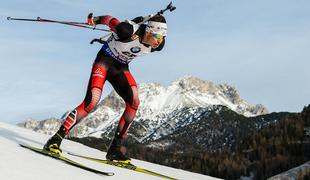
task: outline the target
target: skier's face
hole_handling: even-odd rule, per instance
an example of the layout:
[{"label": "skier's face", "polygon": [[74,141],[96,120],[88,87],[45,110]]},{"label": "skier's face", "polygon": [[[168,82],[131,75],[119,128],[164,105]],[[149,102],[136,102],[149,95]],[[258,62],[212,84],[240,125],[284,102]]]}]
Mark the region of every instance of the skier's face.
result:
[{"label": "skier's face", "polygon": [[161,44],[164,38],[163,35],[159,34],[160,33],[148,32],[146,31],[143,39],[143,43],[150,45],[151,47],[155,49],[156,48]]}]

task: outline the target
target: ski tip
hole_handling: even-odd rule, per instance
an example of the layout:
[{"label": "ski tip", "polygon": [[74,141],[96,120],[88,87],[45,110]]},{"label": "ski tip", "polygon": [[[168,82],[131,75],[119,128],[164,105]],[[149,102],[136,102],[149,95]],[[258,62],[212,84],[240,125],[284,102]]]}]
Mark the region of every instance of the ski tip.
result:
[{"label": "ski tip", "polygon": [[112,176],[116,174],[112,172],[108,172],[107,174],[108,176]]},{"label": "ski tip", "polygon": [[7,17],[7,20],[11,20],[11,17]]},{"label": "ski tip", "polygon": [[26,146],[23,144],[19,144],[19,146],[24,147]]}]

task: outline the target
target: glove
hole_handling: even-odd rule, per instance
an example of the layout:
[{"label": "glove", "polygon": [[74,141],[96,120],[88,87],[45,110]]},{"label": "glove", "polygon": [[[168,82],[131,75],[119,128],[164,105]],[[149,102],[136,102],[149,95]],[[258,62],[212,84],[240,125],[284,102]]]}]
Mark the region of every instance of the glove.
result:
[{"label": "glove", "polygon": [[132,21],[138,24],[139,23],[143,21],[145,19],[141,16],[139,16],[131,20]]},{"label": "glove", "polygon": [[151,15],[143,16],[139,16],[133,19],[132,21],[136,23],[137,24],[142,24],[149,20],[152,16],[153,18],[153,14],[149,14]]},{"label": "glove", "polygon": [[92,26],[96,26],[96,24],[94,20],[93,13],[90,13],[88,16],[88,17],[87,21],[88,25]]}]

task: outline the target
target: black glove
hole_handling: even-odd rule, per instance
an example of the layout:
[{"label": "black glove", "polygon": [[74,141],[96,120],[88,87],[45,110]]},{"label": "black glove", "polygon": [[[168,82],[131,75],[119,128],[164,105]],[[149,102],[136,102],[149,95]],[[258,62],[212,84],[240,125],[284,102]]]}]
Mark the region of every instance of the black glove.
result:
[{"label": "black glove", "polygon": [[141,16],[139,16],[131,20],[134,22],[138,24],[138,23],[143,22],[144,18]]}]

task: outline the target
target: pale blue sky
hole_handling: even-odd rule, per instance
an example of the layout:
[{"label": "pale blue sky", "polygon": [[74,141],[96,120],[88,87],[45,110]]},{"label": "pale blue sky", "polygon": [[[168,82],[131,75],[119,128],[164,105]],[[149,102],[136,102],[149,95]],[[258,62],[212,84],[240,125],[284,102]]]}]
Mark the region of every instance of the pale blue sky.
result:
[{"label": "pale blue sky", "polygon": [[[193,1],[177,0],[173,3],[178,9],[172,13],[167,13],[168,31],[167,43],[163,51],[134,60],[131,64],[131,71],[139,83],[158,82],[164,85],[168,85],[177,78],[187,75],[191,75],[217,83],[227,83],[237,88],[241,96],[251,104],[263,104],[271,111],[299,111],[306,105],[310,103],[310,85],[309,81],[310,53],[309,49],[310,45],[310,0],[236,0],[232,1],[224,0],[197,0]],[[97,52],[100,48],[99,44],[89,45],[90,40],[106,34],[101,32],[55,24],[7,21],[6,17],[34,18],[38,16],[51,19],[75,21],[85,21],[88,13],[92,12],[96,15],[110,14],[122,20],[131,19],[137,16],[153,13],[167,5],[169,1],[115,0],[95,0],[86,2],[81,0],[63,0],[37,1],[31,0],[25,1],[11,0],[1,2],[0,11],[0,100],[0,121],[15,123],[30,118],[42,119],[50,117],[59,117],[66,111],[73,108],[83,100],[85,93],[91,66]],[[111,90],[111,86],[107,82],[103,96],[107,95]]]}]

